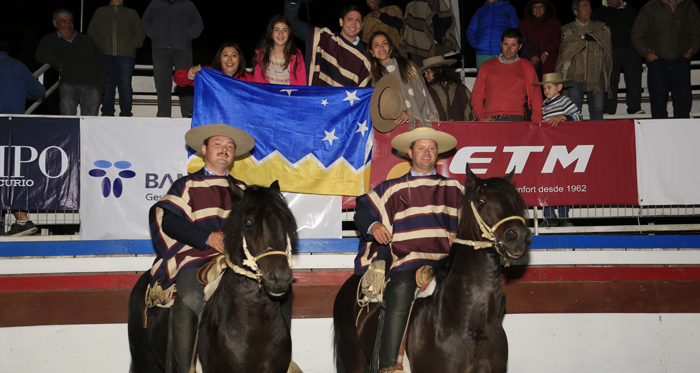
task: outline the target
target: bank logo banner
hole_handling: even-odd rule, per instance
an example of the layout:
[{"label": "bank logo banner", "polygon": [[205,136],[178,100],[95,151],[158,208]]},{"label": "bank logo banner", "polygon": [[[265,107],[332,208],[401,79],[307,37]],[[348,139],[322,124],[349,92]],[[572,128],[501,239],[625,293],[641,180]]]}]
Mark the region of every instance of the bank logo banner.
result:
[{"label": "bank logo banner", "polygon": [[[247,131],[255,140],[255,147],[247,156],[238,158],[232,172],[235,177],[249,184],[268,185],[278,179],[282,190],[291,192],[336,195],[359,195],[363,193],[367,165],[374,137],[369,111],[372,88],[340,87],[278,86],[243,82],[211,69],[203,69],[197,76],[192,127],[220,123],[230,125]],[[193,171],[202,167],[201,157],[198,164],[196,158],[190,162],[189,170]]]},{"label": "bank logo banner", "polygon": [[184,135],[190,126],[190,119],[128,118],[86,117],[81,120],[80,131],[82,141],[81,168],[81,238],[90,240],[107,239],[149,239],[148,220],[148,209],[168,191],[174,180],[186,174],[187,161]]},{"label": "bank logo banner", "polygon": [[123,169],[114,180],[114,183],[107,175],[107,169],[113,166],[111,162],[104,160],[99,160],[93,163],[96,168],[89,171],[88,174],[93,177],[102,178],[102,193],[105,198],[109,197],[112,191],[115,198],[119,198],[122,194],[123,190],[123,184],[122,179],[129,179],[136,176],[135,172],[127,169],[131,167],[131,163],[126,161],[119,161],[114,163],[114,167],[117,169]]},{"label": "bank logo banner", "polygon": [[5,209],[9,206],[12,210],[77,210],[79,205],[80,178],[80,131],[79,118],[0,117],[0,208]]}]

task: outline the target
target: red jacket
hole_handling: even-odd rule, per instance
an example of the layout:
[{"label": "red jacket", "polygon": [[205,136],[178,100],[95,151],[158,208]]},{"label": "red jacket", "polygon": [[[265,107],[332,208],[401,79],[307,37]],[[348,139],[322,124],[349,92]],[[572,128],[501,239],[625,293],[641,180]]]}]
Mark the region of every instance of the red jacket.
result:
[{"label": "red jacket", "polygon": [[[184,70],[179,70],[175,72],[173,76],[173,80],[178,86],[183,87],[190,86],[194,86],[194,80],[190,80],[188,76],[189,69],[182,69]],[[237,79],[244,81],[251,82],[255,81],[254,80],[253,75],[247,72],[244,72],[243,76]],[[212,67],[206,66],[204,68],[210,68]]]},{"label": "red jacket", "polygon": [[[526,89],[529,96],[532,113],[532,122],[538,122],[542,121],[542,96],[540,87],[531,85],[539,82],[534,68],[530,61],[522,59],[512,64],[505,64],[500,62],[499,58],[494,58],[483,63],[478,73],[472,92],[471,103],[475,114],[478,120],[487,117],[498,115],[524,115],[524,104],[527,100]],[[527,83],[526,83],[524,71],[527,71]]]},{"label": "red jacket", "polygon": [[[298,49],[296,54],[291,55],[288,67],[290,74],[289,79],[290,81],[290,85],[305,86],[307,85],[307,79],[306,68],[303,57]],[[261,69],[259,64],[256,64],[254,71],[254,82],[261,83],[269,83],[269,79],[266,74],[262,74]],[[256,57],[260,52],[260,50],[256,50]],[[260,58],[264,57],[260,54]]]},{"label": "red jacket", "polygon": [[[556,63],[561,42],[561,22],[556,18],[556,14],[554,6],[546,0],[530,0],[525,10],[526,15],[519,24],[518,28],[523,34],[523,45],[520,54],[522,58],[529,59],[535,55],[540,56],[546,51],[549,55],[542,66],[542,74],[555,72]],[[539,20],[530,14],[531,5],[535,3],[544,3],[547,7],[547,13],[544,20]]]}]

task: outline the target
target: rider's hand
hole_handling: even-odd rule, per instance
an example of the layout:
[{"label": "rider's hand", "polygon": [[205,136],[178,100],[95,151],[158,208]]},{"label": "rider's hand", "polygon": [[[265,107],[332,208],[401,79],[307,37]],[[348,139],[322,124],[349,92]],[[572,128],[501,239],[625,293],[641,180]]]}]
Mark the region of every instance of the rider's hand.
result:
[{"label": "rider's hand", "polygon": [[375,241],[383,245],[388,245],[391,241],[392,237],[390,233],[384,225],[380,223],[377,223],[372,226],[370,230],[370,234],[374,237]]},{"label": "rider's hand", "polygon": [[212,232],[209,237],[207,242],[209,246],[213,247],[216,251],[220,253],[224,253],[224,236],[223,232]]}]

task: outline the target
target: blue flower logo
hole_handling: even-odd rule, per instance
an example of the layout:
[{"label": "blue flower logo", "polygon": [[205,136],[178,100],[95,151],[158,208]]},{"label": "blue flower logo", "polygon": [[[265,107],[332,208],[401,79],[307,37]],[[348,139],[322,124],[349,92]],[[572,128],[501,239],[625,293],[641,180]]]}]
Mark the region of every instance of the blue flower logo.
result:
[{"label": "blue flower logo", "polygon": [[[131,167],[131,163],[126,161],[119,161],[112,164],[111,162],[104,160],[99,160],[94,162],[94,166],[99,168],[90,170],[88,174],[93,177],[104,177],[101,188],[102,194],[105,198],[109,197],[110,193],[114,194],[115,198],[119,198],[122,194],[123,188],[122,178],[127,179],[135,177],[135,172],[127,169]],[[105,170],[113,166],[118,169],[123,170],[118,173],[118,177],[112,183],[109,177],[106,177],[107,173]]]}]

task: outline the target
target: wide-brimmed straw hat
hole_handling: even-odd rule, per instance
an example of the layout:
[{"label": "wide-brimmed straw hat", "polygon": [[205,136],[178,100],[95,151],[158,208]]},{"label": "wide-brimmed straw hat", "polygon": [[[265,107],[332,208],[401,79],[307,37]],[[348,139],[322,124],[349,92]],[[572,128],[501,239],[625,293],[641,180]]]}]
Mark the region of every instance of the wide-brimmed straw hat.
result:
[{"label": "wide-brimmed straw hat", "polygon": [[445,59],[444,56],[438,55],[440,56],[436,56],[428,58],[423,60],[423,65],[420,69],[421,71],[425,71],[427,69],[432,67],[444,65],[445,66],[450,66],[456,62],[458,61],[455,59]]},{"label": "wide-brimmed straw hat", "polygon": [[393,148],[402,153],[407,153],[408,150],[413,142],[418,140],[425,139],[433,140],[437,143],[438,151],[441,153],[451,150],[456,146],[457,142],[455,137],[447,133],[435,130],[431,127],[419,127],[409,132],[398,135],[392,140],[391,144]]},{"label": "wide-brimmed straw hat", "polygon": [[533,85],[540,86],[546,84],[562,84],[573,81],[572,79],[564,79],[562,74],[557,72],[553,73],[548,73],[543,75],[543,77],[542,82],[538,83],[534,83]]},{"label": "wide-brimmed straw hat", "polygon": [[403,98],[401,86],[399,81],[394,75],[386,75],[379,80],[373,91],[371,101],[370,111],[373,127],[378,131],[384,133],[388,132],[394,129],[398,124],[394,122],[401,115],[403,108]]},{"label": "wide-brimmed straw hat", "polygon": [[185,136],[185,141],[189,147],[199,152],[205,140],[213,136],[224,136],[233,140],[235,144],[235,157],[249,152],[254,147],[255,142],[251,135],[240,129],[224,124],[212,124],[195,127],[189,130]]}]

